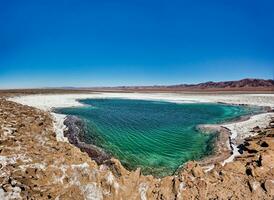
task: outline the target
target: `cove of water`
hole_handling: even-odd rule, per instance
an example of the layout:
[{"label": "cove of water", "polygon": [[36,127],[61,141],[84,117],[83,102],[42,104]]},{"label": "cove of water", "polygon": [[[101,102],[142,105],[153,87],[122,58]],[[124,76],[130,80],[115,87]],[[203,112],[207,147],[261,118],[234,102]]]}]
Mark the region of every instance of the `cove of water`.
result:
[{"label": "cove of water", "polygon": [[213,124],[228,121],[247,114],[254,112],[253,108],[220,104],[190,103],[181,104],[159,101],[136,100],[122,99],[88,99],[79,101],[86,105],[82,107],[64,108],[58,109],[57,112],[68,115],[74,115],[79,117],[86,122],[86,132],[83,138],[84,142],[94,144],[102,148],[113,156],[119,159],[126,168],[133,170],[140,166],[143,174],[151,174],[157,176],[171,175],[184,163],[190,160],[199,159],[211,153],[214,141],[214,134],[204,134],[196,130],[196,126],[200,124]]}]

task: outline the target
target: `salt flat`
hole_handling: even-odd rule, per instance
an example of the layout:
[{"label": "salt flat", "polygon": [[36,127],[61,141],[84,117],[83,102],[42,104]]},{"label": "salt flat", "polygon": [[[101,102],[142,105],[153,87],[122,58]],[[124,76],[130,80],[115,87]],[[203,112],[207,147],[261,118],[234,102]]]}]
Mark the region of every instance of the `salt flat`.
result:
[{"label": "salt flat", "polygon": [[193,103],[198,102],[211,103],[215,103],[219,102],[231,104],[245,104],[250,105],[265,106],[274,107],[274,94],[218,94],[214,95],[210,94],[199,95],[195,94],[164,93],[100,93],[94,93],[92,94],[50,94],[36,95],[18,96],[10,98],[10,100],[23,104],[35,107],[44,110],[48,111],[56,107],[63,107],[82,106],[82,104],[76,100],[78,99],[97,98],[123,98],[132,99],[155,100],[161,100],[170,102],[181,103]]}]

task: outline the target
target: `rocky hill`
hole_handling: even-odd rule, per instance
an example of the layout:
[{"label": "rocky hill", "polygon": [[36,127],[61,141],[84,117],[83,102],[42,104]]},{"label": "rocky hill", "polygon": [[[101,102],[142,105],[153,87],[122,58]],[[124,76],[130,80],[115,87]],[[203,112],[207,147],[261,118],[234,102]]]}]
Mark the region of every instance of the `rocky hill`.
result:
[{"label": "rocky hill", "polygon": [[212,81],[196,84],[189,84],[167,85],[141,86],[129,86],[107,87],[60,87],[44,88],[22,89],[18,89],[0,90],[0,93],[7,95],[15,94],[19,94],[19,93],[23,94],[52,93],[58,93],[56,94],[65,93],[76,93],[99,92],[174,92],[172,91],[179,92],[231,92],[235,91],[243,93],[248,92],[256,93],[267,92],[274,93],[274,80],[255,79],[247,78],[249,79],[244,79],[236,81],[212,82]]},{"label": "rocky hill", "polygon": [[272,88],[274,91],[274,80],[255,79],[241,79],[243,80],[234,81],[216,82],[211,82],[213,81],[203,83],[195,84],[184,84],[168,86],[166,87],[170,88],[194,88],[199,89],[218,88],[256,88],[261,87]]}]

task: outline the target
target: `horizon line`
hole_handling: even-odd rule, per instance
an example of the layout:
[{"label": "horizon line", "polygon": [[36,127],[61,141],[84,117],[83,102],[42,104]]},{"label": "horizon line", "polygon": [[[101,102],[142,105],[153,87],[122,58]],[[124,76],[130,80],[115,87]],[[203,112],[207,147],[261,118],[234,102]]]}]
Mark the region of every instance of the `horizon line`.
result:
[{"label": "horizon line", "polygon": [[125,88],[144,87],[160,87],[179,86],[193,86],[205,83],[214,83],[229,82],[233,82],[245,80],[256,80],[273,81],[274,79],[268,78],[244,78],[240,79],[229,80],[217,81],[209,81],[211,80],[200,82],[187,83],[183,83],[167,84],[162,84],[142,85],[126,85],[106,86],[52,86],[32,87],[18,87],[2,88],[0,85],[0,90],[16,90],[27,89],[25,90],[32,89],[68,89],[66,90],[73,89],[94,89],[111,88],[115,89],[116,88]]}]

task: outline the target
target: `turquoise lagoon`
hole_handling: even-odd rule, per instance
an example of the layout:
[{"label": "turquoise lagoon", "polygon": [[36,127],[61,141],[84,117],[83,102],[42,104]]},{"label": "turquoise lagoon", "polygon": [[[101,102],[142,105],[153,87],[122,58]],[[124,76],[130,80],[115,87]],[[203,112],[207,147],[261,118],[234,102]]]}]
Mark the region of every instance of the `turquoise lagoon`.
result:
[{"label": "turquoise lagoon", "polygon": [[171,175],[184,163],[190,160],[200,159],[213,152],[212,151],[215,137],[214,134],[204,134],[195,129],[198,124],[213,124],[225,122],[257,111],[257,109],[248,107],[227,105],[223,104],[195,103],[173,103],[161,101],[135,100],[125,99],[88,99],[79,101],[86,105],[82,107],[65,108],[59,109],[56,112],[68,115],[74,115],[79,117],[85,121],[85,134],[82,139],[87,143],[92,143],[102,148],[113,156],[119,159],[124,166],[128,169],[133,170],[140,166],[143,174],[151,174],[157,176]]}]

